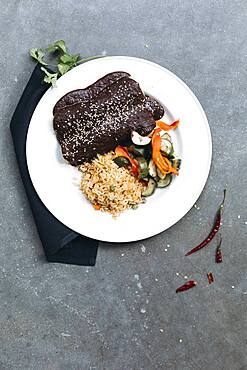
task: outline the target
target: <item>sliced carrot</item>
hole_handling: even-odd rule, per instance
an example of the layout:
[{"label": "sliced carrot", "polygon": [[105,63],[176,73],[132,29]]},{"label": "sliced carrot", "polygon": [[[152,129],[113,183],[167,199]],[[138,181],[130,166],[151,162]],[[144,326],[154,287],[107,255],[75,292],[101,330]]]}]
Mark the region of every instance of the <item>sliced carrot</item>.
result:
[{"label": "sliced carrot", "polygon": [[172,167],[171,163],[168,158],[164,157],[163,158],[163,159],[166,163],[169,169],[169,172],[171,172],[177,175],[178,175],[178,172],[176,168]]},{"label": "sliced carrot", "polygon": [[166,174],[168,169],[165,165],[165,163],[162,158],[160,151],[161,145],[161,138],[159,134],[160,130],[161,129],[156,129],[154,132],[152,139],[152,150],[153,148],[152,158],[154,162],[158,168],[162,173],[162,174]]},{"label": "sliced carrot", "polygon": [[175,121],[170,125],[169,125],[162,121],[156,121],[156,125],[161,129],[167,131],[168,131],[172,129],[176,129],[179,125],[180,121],[178,120],[176,121]]},{"label": "sliced carrot", "polygon": [[177,169],[173,168],[170,162],[167,158],[162,156],[160,151],[161,147],[162,140],[159,134],[161,130],[160,128],[156,129],[155,128],[152,138],[152,150],[153,150],[152,154],[152,158],[155,164],[164,176],[165,175],[169,173],[173,173],[177,175],[178,175],[178,173]]}]

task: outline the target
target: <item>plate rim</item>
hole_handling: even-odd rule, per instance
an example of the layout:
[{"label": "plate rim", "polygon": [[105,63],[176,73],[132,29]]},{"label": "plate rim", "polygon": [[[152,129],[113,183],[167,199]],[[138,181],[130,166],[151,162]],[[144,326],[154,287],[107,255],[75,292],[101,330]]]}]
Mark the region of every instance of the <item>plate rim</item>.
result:
[{"label": "plate rim", "polygon": [[[67,76],[77,68],[78,68],[89,63],[94,63],[100,60],[114,60],[118,59],[125,60],[132,60],[153,66],[168,74],[184,87],[187,92],[188,92],[195,102],[205,123],[205,127],[207,132],[208,146],[208,154],[207,169],[205,165],[204,174],[205,178],[200,187],[200,191],[197,196],[195,202],[184,211],[177,221],[174,222],[169,226],[159,231],[147,233],[142,237],[132,237],[116,240],[116,238],[112,239],[104,238],[104,233],[101,238],[96,240],[104,242],[117,243],[124,243],[140,241],[162,233],[169,229],[183,219],[186,214],[191,210],[193,206],[201,195],[204,189],[208,179],[210,172],[212,161],[212,153],[213,145],[211,132],[209,123],[205,112],[199,100],[190,88],[182,79],[165,67],[158,64],[147,59],[129,56],[116,55],[114,56],[108,56],[88,61],[74,68],[70,71],[66,73]],[[74,229],[67,225],[56,216],[53,213],[51,209],[47,207],[45,203],[41,198],[34,184],[31,174],[29,163],[28,146],[29,130],[32,120],[34,114],[38,105],[49,90],[50,92],[51,86],[41,98],[38,103],[31,117],[26,138],[25,149],[27,162],[27,166],[30,178],[36,192],[40,200],[43,204],[48,210],[55,218],[69,229],[81,235],[91,238],[95,239],[90,233],[90,235],[85,232],[81,233],[81,232]],[[62,80],[65,75],[61,76],[59,80]]]}]

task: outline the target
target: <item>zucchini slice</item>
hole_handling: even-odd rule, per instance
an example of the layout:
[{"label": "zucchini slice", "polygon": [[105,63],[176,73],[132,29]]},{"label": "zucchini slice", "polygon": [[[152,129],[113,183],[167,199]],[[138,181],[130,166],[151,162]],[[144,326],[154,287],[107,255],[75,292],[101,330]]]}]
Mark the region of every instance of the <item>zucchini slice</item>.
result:
[{"label": "zucchini slice", "polygon": [[166,174],[162,174],[162,173],[157,167],[157,174],[160,180],[161,178],[162,180],[166,178],[164,177],[168,176]]},{"label": "zucchini slice", "polygon": [[166,156],[170,161],[174,159],[175,159],[175,157],[174,153],[171,154]]},{"label": "zucchini slice", "polygon": [[147,187],[143,190],[142,195],[142,196],[146,197],[152,195],[154,193],[156,186],[156,182],[152,179],[150,178],[148,182],[148,183]]},{"label": "zucchini slice", "polygon": [[131,136],[132,142],[136,145],[144,146],[150,143],[151,142],[151,138],[147,136],[143,136],[139,135],[140,134],[135,131],[132,131]]},{"label": "zucchini slice", "polygon": [[152,145],[150,144],[144,147],[144,156],[146,160],[150,161],[152,158]]},{"label": "zucchini slice", "polygon": [[148,167],[149,175],[154,178],[157,177],[157,170],[155,165],[152,159],[149,161]]},{"label": "zucchini slice", "polygon": [[164,154],[168,156],[172,154],[174,150],[173,147],[172,142],[167,139],[162,138],[161,146],[161,150]]},{"label": "zucchini slice", "polygon": [[180,169],[181,164],[182,160],[177,158],[176,158],[172,160],[172,166],[178,170]]},{"label": "zucchini slice", "polygon": [[157,182],[157,187],[160,188],[164,188],[168,186],[169,186],[172,181],[172,174],[170,173],[166,175],[165,178],[161,179]]},{"label": "zucchini slice", "polygon": [[137,157],[136,159],[138,163],[139,177],[142,179],[147,177],[148,175],[148,166],[147,162],[144,157]]},{"label": "zucchini slice", "polygon": [[130,164],[130,162],[126,157],[122,156],[119,156],[113,159],[113,161],[120,167],[122,167]]},{"label": "zucchini slice", "polygon": [[168,141],[172,142],[171,136],[165,131],[162,130],[160,133],[161,138],[164,139],[168,140]]},{"label": "zucchini slice", "polygon": [[145,149],[143,148],[137,148],[136,146],[132,145],[127,148],[130,153],[134,155],[133,156],[137,157],[140,156],[144,156]]}]

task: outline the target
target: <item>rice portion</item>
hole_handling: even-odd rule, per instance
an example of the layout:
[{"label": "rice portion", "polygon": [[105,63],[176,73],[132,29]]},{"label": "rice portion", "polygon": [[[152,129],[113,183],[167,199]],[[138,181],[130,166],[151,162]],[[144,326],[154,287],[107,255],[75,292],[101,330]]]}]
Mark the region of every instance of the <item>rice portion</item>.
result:
[{"label": "rice portion", "polygon": [[115,216],[127,209],[134,207],[142,202],[141,194],[144,189],[144,185],[139,182],[135,177],[131,175],[128,169],[123,167],[120,168],[113,160],[115,156],[115,152],[110,152],[104,155],[99,155],[90,163],[85,163],[78,168],[82,173],[80,188],[92,204],[99,209],[103,211],[108,212]]}]

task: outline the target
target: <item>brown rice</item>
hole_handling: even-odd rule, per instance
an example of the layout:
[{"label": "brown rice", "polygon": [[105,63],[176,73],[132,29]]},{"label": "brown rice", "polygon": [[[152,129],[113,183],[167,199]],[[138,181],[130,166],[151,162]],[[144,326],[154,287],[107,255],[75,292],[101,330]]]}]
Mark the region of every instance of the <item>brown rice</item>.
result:
[{"label": "brown rice", "polygon": [[125,168],[121,168],[112,160],[115,156],[115,152],[110,152],[104,155],[99,155],[90,163],[85,163],[79,167],[79,170],[83,172],[81,181],[80,188],[92,204],[99,209],[103,211],[110,212],[113,216],[117,216],[121,212],[127,209],[135,207],[142,202],[141,194],[144,188],[144,187],[136,178],[131,175],[129,170]]}]

